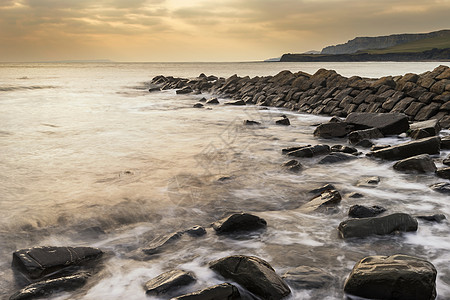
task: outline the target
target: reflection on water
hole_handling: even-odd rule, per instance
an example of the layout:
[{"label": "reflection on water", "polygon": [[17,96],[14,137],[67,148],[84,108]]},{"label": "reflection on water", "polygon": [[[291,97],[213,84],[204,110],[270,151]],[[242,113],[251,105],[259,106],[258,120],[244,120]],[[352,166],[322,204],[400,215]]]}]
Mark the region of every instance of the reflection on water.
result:
[{"label": "reflection on water", "polygon": [[[303,159],[304,170],[299,173],[288,173],[279,166],[289,159],[281,154],[282,147],[321,143],[338,144],[346,140],[324,141],[313,138],[314,125],[329,118],[269,109],[216,106],[210,110],[191,108],[202,95],[175,96],[175,92],[147,93],[143,82],[158,74],[194,76],[202,72],[227,76],[237,72],[243,75],[273,75],[283,68],[313,72],[322,65],[278,64],[211,64],[189,65],[177,64],[9,65],[2,64],[0,70],[7,86],[58,86],[56,89],[21,89],[0,92],[1,125],[0,138],[0,236],[2,242],[0,248],[0,296],[9,296],[15,288],[10,265],[11,253],[17,249],[41,245],[90,245],[111,252],[103,270],[81,291],[56,295],[51,299],[148,299],[141,286],[149,279],[172,268],[181,268],[195,272],[199,280],[192,290],[219,283],[220,279],[207,268],[207,262],[231,254],[256,255],[270,262],[279,273],[300,265],[315,266],[328,270],[336,279],[331,289],[312,291],[294,291],[291,299],[342,299],[342,283],[356,261],[367,255],[411,254],[429,259],[437,266],[439,300],[450,297],[450,273],[449,262],[450,232],[448,223],[436,224],[419,221],[419,232],[400,236],[378,237],[355,241],[339,240],[336,228],[345,218],[349,207],[355,204],[380,205],[392,212],[404,212],[412,214],[450,214],[448,196],[431,191],[427,186],[441,180],[429,175],[410,175],[394,172],[392,163],[366,159],[363,155],[357,160],[335,165],[317,165],[317,159]],[[245,239],[235,240],[211,233],[199,238],[184,237],[162,253],[145,260],[136,260],[136,253],[153,238],[196,225],[206,226],[229,212],[253,211],[268,221],[268,230]],[[333,215],[303,214],[297,209],[311,198],[307,191],[328,183],[334,184],[344,197],[339,212]],[[387,67],[337,63],[333,67],[345,75],[379,76],[380,71],[398,75],[399,70],[413,71],[403,64],[393,63]],[[355,186],[359,178],[378,175],[381,180],[376,188]],[[276,126],[273,121],[284,113],[290,118],[292,127]],[[386,138],[382,144],[401,143],[405,138]],[[246,119],[262,122],[261,126],[243,126]],[[365,198],[357,199],[346,197],[351,192],[361,193]],[[421,63],[424,71],[436,67]],[[362,68],[371,74],[354,73]],[[439,157],[448,155],[444,150]]]}]

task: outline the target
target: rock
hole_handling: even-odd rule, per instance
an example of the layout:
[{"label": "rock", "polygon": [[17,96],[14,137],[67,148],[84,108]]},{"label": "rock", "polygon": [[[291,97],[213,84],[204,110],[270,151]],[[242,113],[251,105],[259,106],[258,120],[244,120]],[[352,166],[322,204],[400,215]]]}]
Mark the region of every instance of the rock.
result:
[{"label": "rock", "polygon": [[440,182],[442,183],[438,183],[431,185],[430,186],[431,189],[437,192],[448,194],[450,194],[450,183],[446,182]]},{"label": "rock", "polygon": [[408,118],[405,114],[399,113],[366,113],[354,112],[349,114],[345,120],[348,124],[352,124],[358,129],[378,128],[382,133],[384,135],[393,135],[400,134],[407,131],[409,128]]},{"label": "rock", "polygon": [[371,176],[373,177],[364,177],[359,180],[358,181],[356,185],[356,186],[361,187],[373,187],[377,186],[380,181],[380,177],[376,176]]},{"label": "rock", "polygon": [[217,98],[212,98],[208,100],[207,99],[206,104],[212,105],[210,104],[219,104],[219,102]]},{"label": "rock", "polygon": [[353,218],[365,218],[374,217],[386,211],[386,209],[382,207],[378,206],[373,206],[369,207],[361,205],[354,205],[349,208],[348,216],[349,216]]},{"label": "rock", "polygon": [[304,148],[311,147],[311,145],[304,145],[306,146],[291,147],[282,149],[282,153],[284,154],[288,154],[288,153],[296,151]]},{"label": "rock", "polygon": [[450,149],[450,136],[444,136],[446,137],[442,137],[441,142],[441,149],[445,149],[446,150]]},{"label": "rock", "polygon": [[441,178],[448,179],[450,179],[450,167],[444,167],[446,168],[441,168],[436,171],[436,175]]},{"label": "rock", "polygon": [[425,215],[416,216],[416,218],[431,222],[435,222],[440,223],[444,220],[446,219],[445,215],[441,214],[434,214],[436,215],[424,216]]},{"label": "rock", "polygon": [[246,105],[245,101],[241,100],[237,100],[235,101],[229,101],[224,103],[225,105],[229,105],[240,106]]},{"label": "rock", "polygon": [[347,195],[348,198],[354,198],[359,199],[357,198],[362,198],[365,196],[362,194],[357,192],[353,192]]},{"label": "rock", "polygon": [[294,269],[289,270],[281,277],[292,287],[299,290],[308,289],[315,289],[322,288],[329,285],[334,281],[334,277],[328,273],[321,269],[314,267],[305,266],[301,266]]},{"label": "rock", "polygon": [[321,124],[316,128],[314,132],[314,136],[315,136],[328,139],[329,138],[336,138],[345,137],[350,131],[350,127],[344,122],[332,122],[328,123],[325,123]]},{"label": "rock", "polygon": [[404,160],[399,161],[394,164],[393,168],[398,171],[404,171],[408,172],[409,171],[421,173],[435,172],[437,168],[436,167],[433,161],[429,155],[427,154],[421,154],[423,155],[419,155],[404,159]]},{"label": "rock", "polygon": [[245,120],[244,123],[244,125],[261,125],[261,123],[256,121],[250,120]]},{"label": "rock", "polygon": [[178,90],[176,90],[176,94],[188,94],[193,92],[192,88],[190,86],[186,86]]},{"label": "rock", "polygon": [[285,282],[279,277],[271,266],[265,261],[259,258],[252,256],[235,255],[223,258],[210,263],[210,268],[224,277],[224,278],[232,280],[256,295],[262,298],[262,299],[273,300],[281,299],[289,295],[291,291]]},{"label": "rock", "polygon": [[161,91],[160,87],[158,86],[151,86],[148,91],[151,92]]},{"label": "rock", "polygon": [[390,160],[399,160],[418,155],[423,154],[429,154],[431,155],[440,153],[440,141],[439,137],[432,137],[409,142],[374,151],[367,154],[368,156],[372,156],[378,158]]},{"label": "rock", "polygon": [[318,163],[319,164],[327,164],[338,163],[347,161],[357,159],[357,157],[353,155],[344,153],[336,152],[334,153],[328,154],[328,155],[321,159]]},{"label": "rock", "polygon": [[445,165],[450,166],[450,155],[449,155],[443,160],[443,164]]},{"label": "rock", "polygon": [[173,270],[161,274],[147,282],[144,287],[147,295],[152,295],[154,296],[167,294],[180,288],[194,283],[196,279],[193,273],[180,270]]},{"label": "rock", "polygon": [[85,285],[89,276],[87,274],[83,273],[69,276],[61,277],[54,279],[50,279],[36,282],[29,285],[13,294],[9,299],[12,300],[22,300],[36,298],[46,296],[57,292],[74,290],[81,287]]},{"label": "rock", "polygon": [[205,106],[201,103],[195,103],[193,106],[193,108],[202,108]]},{"label": "rock", "polygon": [[217,233],[218,234],[229,234],[239,232],[245,232],[259,230],[267,228],[267,222],[263,219],[257,216],[251,214],[245,213],[235,213],[221,220],[215,222],[212,226]]},{"label": "rock", "polygon": [[162,251],[164,247],[174,242],[179,239],[180,239],[183,234],[183,232],[177,232],[169,234],[158,237],[152,241],[144,248],[142,250],[145,254],[150,255],[156,254]]},{"label": "rock", "polygon": [[371,129],[360,130],[354,131],[349,134],[348,138],[350,143],[352,144],[356,144],[364,140],[383,138],[384,136],[381,131],[377,128],[369,128]]},{"label": "rock", "polygon": [[433,119],[434,120],[430,120],[419,122],[414,123],[410,125],[411,132],[410,133],[411,138],[416,139],[418,139],[438,135],[440,130],[439,120]]},{"label": "rock", "polygon": [[201,102],[206,102],[207,100],[207,99],[203,97],[198,101]]},{"label": "rock", "polygon": [[400,213],[395,213],[387,216],[356,219],[350,219],[340,223],[338,228],[341,238],[348,238],[356,237],[360,238],[372,235],[385,235],[397,232],[403,232],[416,231],[418,227],[417,220],[408,214]]},{"label": "rock", "polygon": [[13,260],[12,264],[32,279],[37,279],[51,273],[57,272],[71,266],[80,266],[97,259],[103,255],[102,251],[96,248],[84,247],[34,247],[36,248],[23,249],[13,253]]},{"label": "rock", "polygon": [[320,155],[328,154],[331,150],[329,146],[320,144],[318,145],[306,147],[303,147],[297,150],[293,151],[287,153],[288,156],[303,157],[312,157]]},{"label": "rock", "polygon": [[343,145],[333,145],[331,148],[331,152],[339,152],[351,154],[355,154],[359,151],[355,148]]},{"label": "rock", "polygon": [[281,165],[284,167],[288,170],[292,172],[298,172],[302,170],[303,166],[296,160],[291,160]]},{"label": "rock", "polygon": [[191,236],[197,237],[205,235],[207,233],[205,228],[201,226],[197,225],[186,230],[185,233],[189,234]]},{"label": "rock", "polygon": [[390,145],[375,145],[373,146],[372,146],[370,150],[373,151],[375,151],[383,149],[390,147],[392,146]]},{"label": "rock", "polygon": [[369,140],[365,139],[355,144],[356,147],[369,148],[370,148],[375,144]]},{"label": "rock", "polygon": [[348,294],[360,297],[374,299],[419,300],[434,300],[436,296],[436,283],[435,283],[437,272],[434,266],[429,262],[423,259],[405,255],[399,254],[391,256],[373,256],[365,257],[356,264],[344,285],[344,291]]},{"label": "rock", "polygon": [[417,129],[410,132],[409,135],[411,139],[416,140],[425,138],[430,137],[435,135],[432,135],[428,132],[425,130],[421,129]]},{"label": "rock", "polygon": [[232,300],[236,299],[237,300],[241,299],[240,294],[238,290],[234,285],[227,283],[224,283],[217,285],[192,293],[176,297],[170,300]]},{"label": "rock", "polygon": [[288,118],[287,117],[283,115],[281,119],[275,121],[276,124],[279,125],[289,126],[290,124],[290,122]]},{"label": "rock", "polygon": [[339,204],[342,198],[340,194],[337,190],[326,190],[319,195],[300,207],[301,211],[306,213],[313,212],[325,212],[334,211],[336,206]]},{"label": "rock", "polygon": [[322,194],[323,192],[331,190],[336,190],[335,186],[331,184],[327,184],[325,185],[320,187],[309,191],[309,193],[315,195],[313,196],[318,196]]}]

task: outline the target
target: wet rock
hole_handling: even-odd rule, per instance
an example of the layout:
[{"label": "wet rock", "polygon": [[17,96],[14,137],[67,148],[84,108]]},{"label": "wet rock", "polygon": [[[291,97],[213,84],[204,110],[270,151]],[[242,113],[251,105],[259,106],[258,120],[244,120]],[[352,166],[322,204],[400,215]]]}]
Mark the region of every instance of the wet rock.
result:
[{"label": "wet rock", "polygon": [[377,128],[369,128],[371,129],[360,130],[354,131],[349,134],[348,138],[350,143],[353,144],[357,144],[360,142],[364,140],[383,138],[384,136],[381,131]]},{"label": "wet rock", "polygon": [[435,215],[431,215],[427,216],[423,215],[416,216],[416,218],[427,221],[431,222],[435,222],[440,223],[444,220],[446,219],[445,215],[441,214],[433,214]]},{"label": "wet rock", "polygon": [[326,184],[326,185],[320,187],[309,191],[309,193],[314,195],[317,196],[322,194],[323,192],[331,190],[336,190],[336,187],[334,185],[330,184]]},{"label": "wet rock", "polygon": [[410,125],[410,137],[413,139],[419,139],[438,135],[441,128],[440,129],[439,121],[435,119],[434,120],[430,120],[419,122],[414,123]]},{"label": "wet rock", "polygon": [[449,155],[443,160],[443,164],[445,165],[450,166],[450,155]]},{"label": "wet rock", "polygon": [[351,154],[355,154],[359,151],[356,148],[343,145],[333,145],[331,148],[331,152],[339,152]]},{"label": "wet rock", "polygon": [[441,142],[441,149],[445,149],[446,150],[450,149],[450,136],[444,136],[446,137],[442,137]]},{"label": "wet rock", "polygon": [[205,106],[201,103],[195,103],[193,106],[193,108],[202,108]]},{"label": "wet rock", "polygon": [[432,137],[409,142],[374,151],[367,154],[369,156],[389,160],[399,160],[418,155],[423,154],[429,154],[431,155],[440,153],[440,141],[439,137]]},{"label": "wet rock", "polygon": [[420,258],[399,254],[391,256],[373,256],[365,257],[356,264],[346,281],[344,287],[345,293],[360,297],[372,299],[421,300],[434,300],[436,296],[436,278],[437,272],[434,266],[429,262]]},{"label": "wet rock", "polygon": [[328,273],[321,269],[314,267],[305,266],[301,266],[294,269],[288,270],[282,277],[290,286],[296,289],[302,290],[303,289],[316,289],[331,285],[334,281],[334,277]]},{"label": "wet rock", "polygon": [[68,291],[76,289],[81,287],[85,285],[89,277],[89,275],[85,273],[57,278],[45,280],[33,283],[18,291],[12,295],[9,299],[12,300],[20,300],[31,299],[45,296],[59,292],[64,291]]},{"label": "wet rock", "polygon": [[288,153],[296,151],[304,148],[311,147],[311,145],[303,145],[305,146],[291,147],[282,149],[282,153],[284,154],[288,154]]},{"label": "wet rock", "polygon": [[372,141],[365,139],[355,144],[356,147],[369,148],[370,148],[375,144]]},{"label": "wet rock", "polygon": [[229,234],[239,232],[246,232],[264,229],[267,227],[267,222],[263,219],[257,216],[251,214],[245,213],[235,213],[221,220],[215,222],[212,226],[217,233],[218,234]]},{"label": "wet rock", "polygon": [[378,216],[380,214],[386,211],[386,209],[382,207],[378,206],[373,206],[369,207],[361,205],[354,205],[350,207],[348,214],[349,217],[356,218],[366,218]]},{"label": "wet rock", "polygon": [[365,113],[355,112],[348,115],[345,121],[346,123],[354,125],[358,129],[378,128],[382,133],[384,135],[393,135],[400,134],[407,131],[409,128],[408,118],[405,114],[399,113]]},{"label": "wet rock", "polygon": [[371,151],[375,151],[383,149],[384,149],[392,146],[390,145],[374,145],[371,147]]},{"label": "wet rock", "polygon": [[336,208],[336,206],[340,203],[342,198],[340,194],[337,190],[328,190],[321,193],[321,195],[317,196],[307,203],[301,206],[300,209],[301,211],[306,213],[313,212],[333,212]]},{"label": "wet rock", "polygon": [[210,104],[219,104],[219,100],[216,98],[212,98],[208,100],[207,99],[206,104],[212,105]]},{"label": "wet rock", "polygon": [[444,167],[446,168],[441,168],[436,171],[436,175],[441,178],[448,179],[450,179],[450,167]]},{"label": "wet rock", "polygon": [[303,167],[300,162],[299,162],[296,160],[290,160],[282,165],[283,167],[292,172],[297,172],[301,171]]},{"label": "wet rock", "polygon": [[160,87],[155,85],[156,86],[151,86],[148,91],[150,92],[154,92],[161,91]]},{"label": "wet rock", "polygon": [[203,97],[198,101],[201,102],[205,103],[207,100],[207,99]]},{"label": "wet rock", "polygon": [[245,120],[244,123],[244,125],[261,125],[261,123],[256,121],[250,120]]},{"label": "wet rock", "polygon": [[162,251],[164,247],[174,242],[179,239],[180,239],[183,234],[183,232],[176,232],[158,237],[152,241],[144,248],[142,250],[145,254],[150,255],[156,254]]},{"label": "wet rock", "polygon": [[241,100],[237,100],[235,101],[229,101],[224,103],[224,105],[226,105],[241,106],[246,105],[245,101]]},{"label": "wet rock", "polygon": [[347,195],[348,198],[357,198],[355,199],[359,198],[363,198],[365,196],[362,194],[357,192],[353,192]]},{"label": "wet rock", "polygon": [[329,138],[339,138],[347,136],[347,135],[351,130],[351,128],[347,123],[343,122],[331,122],[329,123],[325,123],[321,124],[317,127],[316,128],[314,132],[314,136],[315,136],[328,139]]},{"label": "wet rock", "polygon": [[436,167],[433,161],[429,155],[427,154],[421,154],[423,155],[419,155],[404,159],[404,160],[399,161],[394,164],[393,168],[398,171],[408,172],[415,172],[422,173],[435,172],[437,168]]},{"label": "wet rock", "polygon": [[176,90],[176,94],[188,94],[193,92],[192,88],[190,86],[186,86],[178,90]]},{"label": "wet rock", "polygon": [[293,151],[287,153],[288,156],[301,157],[312,157],[320,155],[324,155],[330,153],[331,151],[330,147],[327,145],[318,144],[320,145],[311,146],[307,147],[303,147],[297,150]]},{"label": "wet rock", "polygon": [[430,186],[431,189],[438,192],[446,194],[450,194],[450,183],[446,182],[440,182],[442,183],[437,183]]},{"label": "wet rock", "polygon": [[205,228],[201,226],[197,225],[186,230],[185,233],[186,233],[191,236],[197,237],[205,235],[207,233]]},{"label": "wet rock", "polygon": [[356,237],[360,238],[372,235],[384,235],[391,234],[395,232],[403,232],[416,231],[418,227],[417,220],[408,214],[400,213],[395,213],[387,216],[355,219],[350,219],[340,223],[338,228],[341,238],[351,238]]},{"label": "wet rock", "polygon": [[275,121],[276,124],[279,125],[289,126],[290,124],[290,122],[288,118],[284,115],[283,115],[281,119]]},{"label": "wet rock", "polygon": [[233,285],[229,283],[224,283],[217,285],[192,293],[176,297],[170,300],[232,300],[237,299],[235,300],[241,299],[240,294],[237,288]]},{"label": "wet rock", "polygon": [[259,258],[252,256],[235,255],[223,258],[210,263],[210,268],[224,277],[224,278],[233,280],[249,291],[262,298],[262,299],[273,300],[281,299],[289,295],[291,291],[287,285],[283,280],[267,262]]},{"label": "wet rock", "polygon": [[357,157],[353,155],[344,153],[336,152],[337,153],[333,153],[329,154],[323,158],[317,163],[320,164],[330,164],[344,162],[351,160],[357,159]]},{"label": "wet rock", "polygon": [[102,251],[96,248],[84,247],[37,247],[33,248],[20,250],[13,253],[13,265],[23,272],[32,279],[38,279],[48,274],[56,272],[71,266],[81,266],[86,264],[99,258],[103,255]]},{"label": "wet rock", "polygon": [[183,287],[195,283],[196,279],[193,273],[180,270],[173,270],[161,274],[147,282],[144,287],[147,295],[152,295],[154,296],[167,294],[172,292]]},{"label": "wet rock", "polygon": [[356,186],[361,187],[373,187],[377,186],[380,181],[380,177],[376,176],[371,176],[373,177],[364,177],[359,180],[358,181],[356,185]]}]

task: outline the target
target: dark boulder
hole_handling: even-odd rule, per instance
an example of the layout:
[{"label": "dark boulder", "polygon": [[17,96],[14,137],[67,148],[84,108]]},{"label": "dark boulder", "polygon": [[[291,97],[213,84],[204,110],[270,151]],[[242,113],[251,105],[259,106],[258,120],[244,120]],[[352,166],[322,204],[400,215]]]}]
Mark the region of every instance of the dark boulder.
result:
[{"label": "dark boulder", "polygon": [[366,155],[371,156],[378,158],[390,160],[399,160],[418,155],[423,154],[429,154],[431,155],[440,153],[440,141],[439,137],[432,137],[428,138],[412,141],[382,149],[371,152]]},{"label": "dark boulder", "polygon": [[190,86],[186,86],[178,90],[176,90],[176,94],[188,94],[193,92],[192,88]]},{"label": "dark boulder", "polygon": [[391,256],[373,256],[365,257],[356,264],[344,285],[344,289],[345,293],[359,297],[371,299],[422,300],[434,300],[436,296],[436,278],[437,272],[434,266],[429,262],[420,258],[399,254]]},{"label": "dark boulder", "polygon": [[334,277],[330,274],[323,270],[315,267],[301,266],[294,269],[288,270],[282,277],[290,286],[296,289],[302,290],[303,289],[316,289],[331,285],[334,281]]},{"label": "dark boulder", "polygon": [[442,183],[437,183],[430,186],[431,189],[438,192],[446,194],[450,194],[450,183],[446,182],[440,182]]},{"label": "dark boulder", "polygon": [[245,120],[243,124],[246,125],[261,125],[261,123],[256,121],[250,120]]},{"label": "dark boulder", "polygon": [[365,139],[355,144],[356,147],[369,148],[373,147],[374,145],[375,144],[371,141],[367,139]]},{"label": "dark boulder", "polygon": [[450,149],[450,136],[444,136],[446,137],[442,137],[441,142],[441,149],[445,149],[446,150]]},{"label": "dark boulder", "polygon": [[208,100],[207,99],[206,104],[212,105],[210,104],[219,104],[219,100],[216,98],[212,98]]},{"label": "dark boulder", "polygon": [[195,103],[193,106],[193,108],[202,108],[205,106],[201,103]]},{"label": "dark boulder", "polygon": [[240,294],[238,290],[234,285],[227,283],[221,283],[223,284],[216,285],[199,291],[184,295],[173,298],[171,300],[241,300]]},{"label": "dark boulder", "polygon": [[225,218],[215,222],[212,226],[218,234],[229,234],[239,232],[245,232],[259,230],[263,229],[267,227],[267,222],[263,219],[257,216],[251,214],[245,213],[235,213]]},{"label": "dark boulder", "polygon": [[320,164],[330,164],[344,162],[351,160],[357,159],[357,157],[353,155],[344,153],[336,152],[337,153],[333,153],[329,154],[323,158],[317,163]]},{"label": "dark boulder", "polygon": [[439,120],[433,119],[434,120],[430,120],[419,122],[414,123],[410,125],[410,137],[413,139],[419,139],[438,135],[440,130]]},{"label": "dark boulder", "polygon": [[445,215],[441,214],[436,214],[432,215],[422,215],[416,216],[416,218],[427,221],[431,222],[435,222],[440,223],[444,220],[446,219]]},{"label": "dark boulder", "polygon": [[246,105],[245,101],[241,100],[237,100],[233,101],[229,101],[224,103],[224,105],[242,106]]},{"label": "dark boulder", "polygon": [[441,178],[448,179],[450,179],[450,167],[444,167],[446,168],[441,168],[436,171],[436,175]]},{"label": "dark boulder", "polygon": [[350,143],[353,144],[357,144],[362,141],[365,140],[375,139],[382,138],[384,137],[383,133],[377,128],[368,128],[370,129],[360,130],[354,131],[349,134],[348,138]]},{"label": "dark boulder", "polygon": [[156,277],[145,283],[144,289],[145,289],[147,295],[154,295],[154,296],[167,294],[193,283],[197,280],[196,279],[193,273],[180,270],[173,270],[161,274]]},{"label": "dark boulder", "polygon": [[386,209],[382,207],[378,206],[373,206],[369,207],[361,205],[354,205],[350,207],[348,214],[349,217],[356,218],[366,218],[378,216],[380,214],[386,211]]},{"label": "dark boulder", "polygon": [[102,251],[96,248],[84,247],[37,247],[33,248],[20,250],[13,253],[13,265],[23,272],[32,279],[38,279],[48,274],[56,272],[71,266],[80,266],[97,259],[103,255]]},{"label": "dark boulder", "polygon": [[311,146],[307,147],[303,147],[297,150],[293,151],[287,153],[288,156],[303,157],[312,157],[320,155],[324,155],[330,153],[331,151],[330,147],[327,145],[318,144],[320,145]]},{"label": "dark boulder", "polygon": [[68,276],[45,280],[36,282],[29,285],[13,294],[8,300],[26,300],[46,296],[57,292],[74,290],[83,286],[87,283],[89,276],[88,274],[83,273],[81,274],[76,274]]},{"label": "dark boulder", "polygon": [[251,256],[236,255],[223,258],[210,263],[210,268],[224,277],[234,281],[249,291],[262,298],[268,300],[274,300],[281,299],[289,295],[291,291],[281,277],[276,274],[275,270],[271,267],[269,263],[259,258]]},{"label": "dark boulder", "polygon": [[306,213],[313,212],[335,212],[336,206],[340,203],[342,198],[340,194],[337,190],[326,190],[319,195],[300,207],[301,211]]},{"label": "dark boulder", "polygon": [[316,128],[314,132],[314,136],[315,136],[328,139],[329,138],[338,138],[345,137],[351,130],[351,128],[347,123],[343,122],[332,122],[328,123],[325,123],[321,124],[317,127]]},{"label": "dark boulder", "polygon": [[409,128],[408,118],[405,114],[397,113],[365,113],[356,112],[349,114],[345,120],[348,124],[352,124],[358,129],[378,128],[384,135],[393,135],[400,134],[407,131]]},{"label": "dark boulder", "polygon": [[436,167],[433,161],[429,155],[427,154],[421,154],[423,155],[419,155],[404,159],[395,163],[393,167],[395,170],[400,171],[409,172],[407,171],[422,173],[435,172],[437,168]]},{"label": "dark boulder", "polygon": [[400,213],[395,213],[387,216],[346,220],[340,223],[338,228],[341,238],[347,238],[358,237],[360,238],[372,235],[385,235],[397,232],[403,232],[416,231],[418,227],[417,220],[408,214]]},{"label": "dark boulder", "polygon": [[290,160],[282,165],[283,167],[292,172],[297,172],[301,171],[303,167],[300,162],[299,162],[296,160]]},{"label": "dark boulder", "polygon": [[282,118],[275,121],[276,124],[279,125],[289,126],[290,124],[290,123],[289,119],[285,116],[283,114]]},{"label": "dark boulder", "polygon": [[333,145],[331,148],[331,152],[339,152],[351,154],[355,154],[359,152],[358,151],[356,148],[343,145]]}]

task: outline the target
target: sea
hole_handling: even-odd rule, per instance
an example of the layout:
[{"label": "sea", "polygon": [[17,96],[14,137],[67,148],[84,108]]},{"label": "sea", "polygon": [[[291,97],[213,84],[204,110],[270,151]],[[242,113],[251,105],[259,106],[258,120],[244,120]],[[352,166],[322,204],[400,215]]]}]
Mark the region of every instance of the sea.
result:
[{"label": "sea", "polygon": [[[208,268],[208,262],[233,254],[252,255],[267,260],[280,275],[297,266],[317,267],[333,276],[334,281],[323,289],[293,289],[288,299],[344,299],[343,283],[357,261],[368,255],[406,254],[425,258],[434,264],[438,272],[437,283],[438,300],[450,299],[450,229],[448,221],[437,223],[419,221],[418,232],[353,240],[339,239],[337,228],[340,222],[346,219],[349,207],[356,204],[384,206],[390,213],[403,212],[413,215],[443,214],[450,218],[450,196],[432,191],[429,186],[442,180],[433,175],[406,174],[393,171],[393,162],[365,158],[366,149],[359,149],[362,153],[359,159],[339,164],[319,165],[316,158],[302,159],[303,170],[297,174],[288,172],[280,166],[289,159],[280,152],[283,148],[317,143],[346,144],[346,139],[320,140],[312,135],[317,124],[328,121],[331,117],[305,114],[277,108],[262,109],[257,106],[236,107],[220,105],[202,109],[192,107],[201,97],[210,98],[215,95],[176,95],[174,90],[148,93],[150,82],[155,75],[195,78],[201,74],[229,77],[234,74],[251,77],[273,75],[283,70],[300,71],[312,74],[321,68],[332,69],[344,76],[378,77],[430,71],[446,62],[284,63],[276,62],[211,63],[0,63],[0,299],[6,299],[22,287],[11,267],[12,255],[15,250],[39,246],[95,246],[106,252],[101,268],[91,277],[87,285],[74,291],[55,293],[43,299],[163,299],[146,296],[143,284],[163,272],[177,268],[194,272],[199,280],[185,291],[192,292],[224,281]],[[216,235],[210,227],[211,223],[231,213],[241,211],[254,213],[268,221],[267,230],[238,238]],[[335,214],[303,213],[297,208],[311,199],[310,190],[332,183],[344,197]],[[142,251],[151,241],[195,225],[205,226],[209,233],[196,239],[186,235],[159,254],[143,255]],[[375,187],[357,187],[358,180],[378,175],[381,182]],[[409,141],[407,136],[382,138],[378,143],[391,145]],[[291,120],[291,126],[278,126],[274,123],[283,114]],[[262,126],[243,126],[243,120],[261,121]],[[434,156],[438,168],[449,151]],[[365,196],[359,199],[347,197],[353,191]],[[450,135],[450,131],[442,130],[441,136]]]}]

